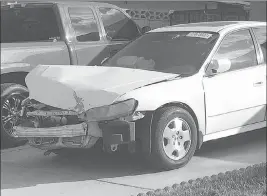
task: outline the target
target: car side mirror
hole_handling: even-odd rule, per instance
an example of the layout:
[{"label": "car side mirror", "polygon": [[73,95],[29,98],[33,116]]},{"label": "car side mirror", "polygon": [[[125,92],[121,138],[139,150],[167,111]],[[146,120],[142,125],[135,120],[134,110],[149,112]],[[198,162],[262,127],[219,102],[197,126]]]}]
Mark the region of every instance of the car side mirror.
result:
[{"label": "car side mirror", "polygon": [[231,61],[229,59],[225,58],[226,59],[218,59],[220,60],[213,59],[209,65],[207,70],[206,75],[209,76],[215,75],[219,73],[223,73],[229,71],[231,67]]}]

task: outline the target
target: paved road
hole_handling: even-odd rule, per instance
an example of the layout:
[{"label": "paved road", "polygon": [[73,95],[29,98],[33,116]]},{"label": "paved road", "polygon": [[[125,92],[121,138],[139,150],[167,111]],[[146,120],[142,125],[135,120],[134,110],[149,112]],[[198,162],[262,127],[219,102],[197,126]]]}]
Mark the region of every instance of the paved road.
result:
[{"label": "paved road", "polygon": [[74,154],[65,158],[52,155],[47,157],[43,156],[42,151],[25,146],[20,148],[1,151],[1,189],[2,196],[36,196],[49,195],[58,196],[60,195],[69,196],[85,194],[91,196],[105,196],[109,195],[124,196],[137,195],[138,193],[160,188],[184,181],[231,170],[266,161],[266,129],[257,130],[257,131],[215,141],[205,143],[200,151],[199,150],[188,165],[183,168],[176,170],[164,172],[154,172],[147,168],[142,160],[130,155],[118,156],[94,155],[86,151]]}]

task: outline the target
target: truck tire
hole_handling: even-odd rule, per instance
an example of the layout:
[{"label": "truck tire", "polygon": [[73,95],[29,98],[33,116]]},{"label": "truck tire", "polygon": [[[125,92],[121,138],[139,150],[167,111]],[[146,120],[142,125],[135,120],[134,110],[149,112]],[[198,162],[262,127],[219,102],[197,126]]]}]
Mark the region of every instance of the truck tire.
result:
[{"label": "truck tire", "polygon": [[177,169],[186,165],[194,155],[197,145],[197,128],[193,118],[188,111],[181,108],[175,107],[167,107],[163,108],[157,112],[153,121],[152,130],[152,139],[151,137],[152,145],[152,150],[151,155],[147,158],[149,158],[150,163],[158,169],[167,170]]},{"label": "truck tire", "polygon": [[21,108],[21,101],[27,97],[28,96],[28,92],[27,88],[21,85],[16,84],[12,83],[4,83],[6,84],[1,84],[1,148],[12,147],[20,145],[25,144],[27,140],[19,138],[15,138],[11,136],[13,126],[16,125],[16,118],[18,118],[18,113],[17,113]]}]

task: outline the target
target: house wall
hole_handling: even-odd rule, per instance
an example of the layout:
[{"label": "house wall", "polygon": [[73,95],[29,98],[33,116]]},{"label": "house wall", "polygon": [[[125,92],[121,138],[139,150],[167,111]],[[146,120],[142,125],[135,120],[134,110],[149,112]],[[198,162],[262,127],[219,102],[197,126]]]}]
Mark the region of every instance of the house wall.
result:
[{"label": "house wall", "polygon": [[204,10],[206,4],[208,9],[216,9],[217,7],[217,3],[215,2],[199,1],[112,1],[108,2],[111,3],[125,9],[128,9],[128,12],[137,23],[140,27],[149,26],[153,29],[165,26],[170,25],[169,12],[171,10],[177,10],[175,11],[184,10]]},{"label": "house wall", "polygon": [[140,9],[159,10],[167,11],[172,10],[194,10],[203,9],[205,8],[205,4],[208,4],[208,8],[211,9],[216,9],[217,4],[216,2],[198,1],[111,1],[109,2],[123,8]]},{"label": "house wall", "polygon": [[250,7],[251,8],[250,13],[250,20],[255,21],[266,21],[266,1],[257,1],[253,2],[252,0]]},{"label": "house wall", "polygon": [[[149,26],[153,29],[158,28],[164,26],[185,23],[196,22],[209,21],[232,20],[249,20],[248,15],[244,8],[245,6],[249,7],[251,3],[247,2],[227,1],[115,1],[109,2],[122,8],[126,9],[128,14],[135,20],[140,27]],[[169,15],[171,11],[175,11],[170,20],[170,15]]]}]

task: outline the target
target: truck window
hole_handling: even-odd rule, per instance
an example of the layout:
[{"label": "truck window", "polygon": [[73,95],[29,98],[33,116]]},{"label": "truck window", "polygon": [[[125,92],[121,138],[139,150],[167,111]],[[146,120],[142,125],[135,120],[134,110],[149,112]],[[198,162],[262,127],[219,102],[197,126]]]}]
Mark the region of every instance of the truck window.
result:
[{"label": "truck window", "polygon": [[73,7],[69,8],[69,13],[71,21],[72,26],[76,34],[76,37],[77,41],[82,42],[95,41],[99,41],[100,39],[99,31],[96,19],[95,18],[93,11],[89,8],[83,7]]},{"label": "truck window", "polygon": [[120,40],[124,40],[129,41],[134,39],[140,36],[140,33],[136,24],[130,19],[122,12],[116,9],[112,8],[99,8],[99,10],[107,36],[110,40],[115,40],[113,41]]},{"label": "truck window", "polygon": [[57,22],[56,16],[52,7],[25,7],[9,8],[1,9],[1,43],[29,42],[52,41],[56,40],[60,40],[60,33],[59,28]]}]

